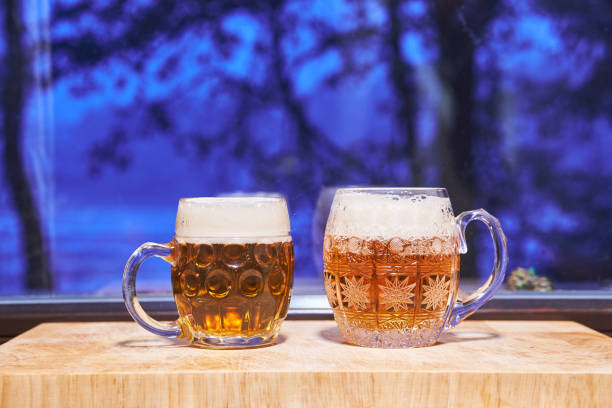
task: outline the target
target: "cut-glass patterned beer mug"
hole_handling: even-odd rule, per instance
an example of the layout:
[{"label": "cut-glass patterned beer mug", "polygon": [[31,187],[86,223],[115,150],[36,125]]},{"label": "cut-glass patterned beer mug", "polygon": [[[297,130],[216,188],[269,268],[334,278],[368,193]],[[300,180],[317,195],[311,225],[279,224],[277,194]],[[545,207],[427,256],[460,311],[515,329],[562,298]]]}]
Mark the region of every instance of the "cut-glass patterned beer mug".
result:
[{"label": "cut-glass patterned beer mug", "polygon": [[[174,239],[168,244],[145,243],[134,252],[126,264],[123,277],[123,295],[127,309],[136,322],[149,331],[162,336],[184,338],[195,345],[213,348],[235,348],[259,346],[274,343],[282,322],[287,314],[293,282],[294,256],[286,201],[279,197],[241,196],[212,198],[188,198],[179,200]],[[171,281],[179,316],[176,322],[164,323],[154,320],[144,312],[136,296],[135,289],[136,274],[141,263],[151,256],[159,257],[171,263]]]},{"label": "cut-glass patterned beer mug", "polygon": [[[498,220],[482,209],[464,212],[455,218],[447,192],[444,188],[356,188],[338,190],[335,195],[326,227],[323,252],[325,289],[337,323],[346,342],[362,346],[390,348],[429,346],[435,343],[443,330],[455,326],[490,299],[503,281],[507,262],[507,243]],[[482,221],[488,228],[494,243],[495,261],[490,280],[463,301],[457,298],[460,254],[468,252],[464,234],[467,225],[474,220]]]}]

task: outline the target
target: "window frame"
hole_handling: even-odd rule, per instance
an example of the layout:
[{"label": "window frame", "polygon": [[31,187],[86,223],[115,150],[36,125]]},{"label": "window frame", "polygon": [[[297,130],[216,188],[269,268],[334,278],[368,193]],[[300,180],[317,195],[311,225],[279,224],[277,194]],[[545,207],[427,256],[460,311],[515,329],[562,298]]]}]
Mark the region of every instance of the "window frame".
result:
[{"label": "window frame", "polygon": [[[551,292],[501,292],[469,318],[479,320],[572,320],[598,331],[612,336],[612,290],[558,290]],[[50,322],[131,321],[121,296],[102,297],[86,296],[25,296],[21,297],[0,297],[0,342],[7,340],[41,323]],[[287,318],[289,320],[333,320],[333,314],[324,294],[298,294],[293,296]],[[139,298],[145,310],[158,320],[174,320],[177,316],[176,307],[171,295],[144,295]]]}]

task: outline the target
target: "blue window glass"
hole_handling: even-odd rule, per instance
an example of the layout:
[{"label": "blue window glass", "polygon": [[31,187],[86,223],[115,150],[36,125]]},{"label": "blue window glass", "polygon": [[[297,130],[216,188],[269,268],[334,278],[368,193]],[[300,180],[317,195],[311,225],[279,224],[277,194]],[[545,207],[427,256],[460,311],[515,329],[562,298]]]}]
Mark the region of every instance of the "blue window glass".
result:
[{"label": "blue window glass", "polygon": [[[322,235],[334,187],[353,185],[400,186],[442,186],[448,189],[456,212],[482,207],[498,217],[509,239],[510,270],[523,266],[551,279],[556,288],[609,288],[612,280],[612,80],[612,5],[602,0],[584,4],[549,0],[480,0],[471,2],[378,0],[148,1],[12,0],[1,6],[0,52],[2,59],[0,202],[0,295],[36,293],[95,294],[119,293],[123,264],[134,248],[146,241],[171,241],[177,201],[180,197],[262,192],[283,194],[288,200],[295,246],[297,283],[320,280]],[[462,276],[477,279],[490,273],[489,239],[484,230],[469,230],[471,252],[462,259]],[[169,288],[169,267],[160,261],[142,269],[143,289]]]}]

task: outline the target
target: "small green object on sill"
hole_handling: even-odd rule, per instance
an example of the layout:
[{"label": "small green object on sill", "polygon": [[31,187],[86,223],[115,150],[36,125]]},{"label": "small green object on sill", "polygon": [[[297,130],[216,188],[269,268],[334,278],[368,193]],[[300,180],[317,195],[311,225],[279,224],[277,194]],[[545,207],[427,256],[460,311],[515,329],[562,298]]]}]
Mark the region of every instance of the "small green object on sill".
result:
[{"label": "small green object on sill", "polygon": [[532,267],[527,269],[519,267],[513,270],[507,280],[506,285],[508,290],[514,291],[525,290],[545,292],[552,291],[553,288],[550,279],[544,276],[539,276],[535,273],[535,269]]}]

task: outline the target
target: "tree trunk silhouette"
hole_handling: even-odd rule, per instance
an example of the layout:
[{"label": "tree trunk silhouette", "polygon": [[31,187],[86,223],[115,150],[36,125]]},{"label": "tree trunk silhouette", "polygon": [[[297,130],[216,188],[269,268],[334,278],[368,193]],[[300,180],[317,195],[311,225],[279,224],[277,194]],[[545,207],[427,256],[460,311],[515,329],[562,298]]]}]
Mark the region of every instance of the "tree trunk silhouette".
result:
[{"label": "tree trunk silhouette", "polygon": [[38,212],[27,176],[25,172],[25,164],[22,152],[22,122],[27,64],[26,54],[22,43],[23,31],[20,0],[6,0],[4,31],[7,46],[3,95],[3,101],[4,171],[14,208],[17,214],[20,226],[23,252],[26,260],[25,279],[25,288],[32,290],[51,290],[52,284],[49,259]]},{"label": "tree trunk silhouette", "polygon": [[[438,135],[438,149],[441,184],[448,189],[454,208],[457,212],[473,209],[474,180],[472,168],[472,150],[474,131],[473,121],[474,99],[474,42],[458,17],[457,13],[461,2],[439,0],[432,3],[433,19],[438,38],[439,52],[438,73],[444,95],[441,102]],[[468,234],[468,253],[461,257],[461,272],[471,276],[476,276],[476,253],[473,234]]]},{"label": "tree trunk silhouette", "polygon": [[[473,1],[435,0],[431,5],[430,11],[436,32],[439,48],[438,74],[444,94],[439,108],[438,153],[441,169],[441,182],[448,190],[454,209],[458,212],[473,209],[475,200],[479,193],[474,172],[473,145],[482,132],[475,125],[474,116],[476,104],[475,91],[475,51],[480,38],[486,31],[489,24],[500,11],[500,0]],[[469,252],[461,257],[461,271],[463,275],[476,276],[477,270],[476,263],[478,247],[472,244],[476,241],[473,231],[467,237]]]},{"label": "tree trunk silhouette", "polygon": [[399,146],[393,143],[390,155],[401,154],[410,161],[411,181],[412,186],[420,186],[422,182],[422,170],[423,164],[418,155],[415,118],[416,111],[415,102],[416,89],[413,69],[404,59],[402,53],[402,31],[400,7],[403,0],[388,0],[387,5],[387,12],[389,19],[389,28],[386,41],[389,48],[387,60],[389,65],[390,80],[396,97],[396,119],[400,132]]},{"label": "tree trunk silhouette", "polygon": [[281,10],[284,2],[273,2],[269,20],[270,28],[272,35],[272,49],[273,71],[279,86],[280,95],[282,102],[296,126],[297,134],[297,143],[300,153],[309,154],[312,150],[312,143],[319,138],[319,130],[309,121],[302,105],[297,99],[295,95],[291,79],[288,75],[283,53],[282,46],[283,33]]}]

